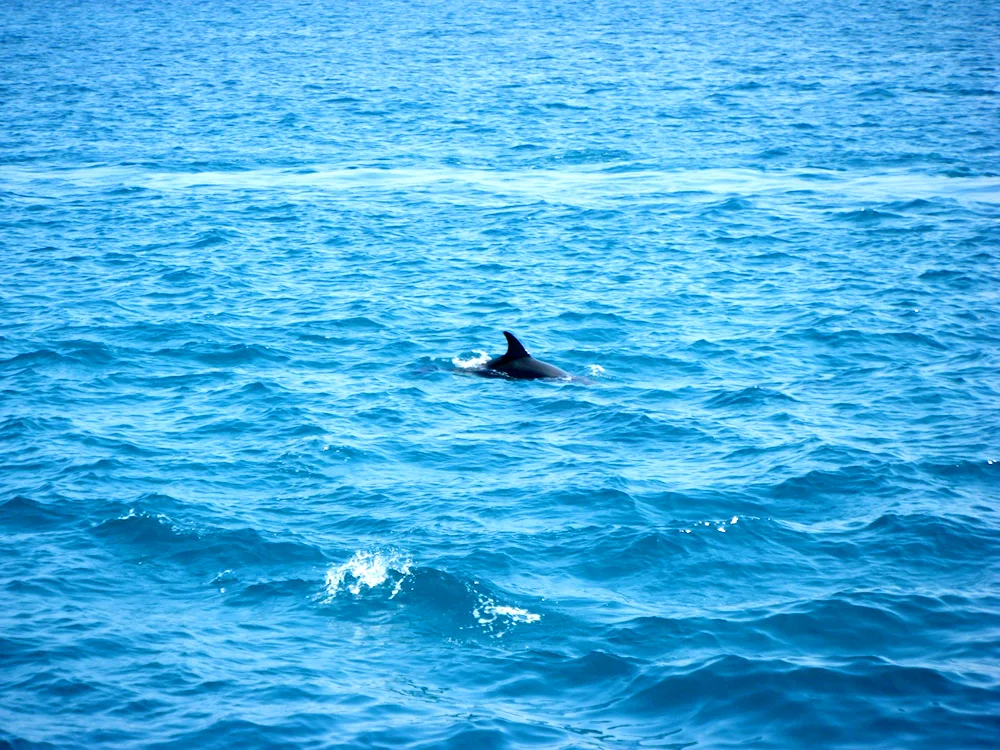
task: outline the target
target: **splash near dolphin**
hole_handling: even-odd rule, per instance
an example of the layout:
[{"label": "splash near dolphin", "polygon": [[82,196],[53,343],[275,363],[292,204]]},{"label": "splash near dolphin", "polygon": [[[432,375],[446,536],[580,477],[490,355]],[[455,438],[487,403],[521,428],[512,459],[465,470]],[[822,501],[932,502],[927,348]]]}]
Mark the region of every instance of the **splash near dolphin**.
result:
[{"label": "splash near dolphin", "polygon": [[481,367],[480,374],[487,376],[504,376],[517,379],[572,378],[570,374],[555,366],[536,359],[531,356],[521,342],[509,331],[503,331],[508,343],[508,349],[504,355],[490,360]]}]

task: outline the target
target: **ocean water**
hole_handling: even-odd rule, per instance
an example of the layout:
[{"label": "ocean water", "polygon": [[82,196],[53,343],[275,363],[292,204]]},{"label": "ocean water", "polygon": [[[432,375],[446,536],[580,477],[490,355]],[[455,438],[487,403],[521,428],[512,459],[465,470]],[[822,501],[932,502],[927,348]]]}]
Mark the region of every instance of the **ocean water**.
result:
[{"label": "ocean water", "polygon": [[[911,2],[497,2],[112,2],[6,1],[0,19],[0,748],[997,748],[1000,732],[1000,5],[982,0]],[[469,368],[504,350],[503,329],[579,380],[530,382],[476,377]]]}]

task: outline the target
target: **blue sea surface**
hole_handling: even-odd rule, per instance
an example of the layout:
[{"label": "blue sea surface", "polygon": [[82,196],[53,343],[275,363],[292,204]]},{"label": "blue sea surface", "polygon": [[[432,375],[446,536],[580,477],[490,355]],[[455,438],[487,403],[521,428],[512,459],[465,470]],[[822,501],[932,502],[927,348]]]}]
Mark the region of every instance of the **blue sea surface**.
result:
[{"label": "blue sea surface", "polygon": [[[1000,737],[1000,4],[986,0],[574,2],[551,0],[260,2],[7,0],[0,9],[0,748],[325,748],[998,748]],[[514,331],[532,354],[580,377],[549,382],[476,377],[474,366],[506,350],[502,330]]]}]

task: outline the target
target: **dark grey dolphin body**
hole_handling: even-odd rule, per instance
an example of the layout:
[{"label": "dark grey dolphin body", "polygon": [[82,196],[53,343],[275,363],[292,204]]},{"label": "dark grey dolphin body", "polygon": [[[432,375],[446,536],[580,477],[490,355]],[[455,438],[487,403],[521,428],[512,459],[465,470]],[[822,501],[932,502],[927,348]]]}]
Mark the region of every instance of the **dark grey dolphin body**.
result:
[{"label": "dark grey dolphin body", "polygon": [[512,378],[521,379],[562,378],[571,378],[569,374],[557,367],[533,358],[513,334],[507,331],[503,331],[508,343],[508,351],[503,355],[491,360],[484,365],[482,375],[505,375]]}]

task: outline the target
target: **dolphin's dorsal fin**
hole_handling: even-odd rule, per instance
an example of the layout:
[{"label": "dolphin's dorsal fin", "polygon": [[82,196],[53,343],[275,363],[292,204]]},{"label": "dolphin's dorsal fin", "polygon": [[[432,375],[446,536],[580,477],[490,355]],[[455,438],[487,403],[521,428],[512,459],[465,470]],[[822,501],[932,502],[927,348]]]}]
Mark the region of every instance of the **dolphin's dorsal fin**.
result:
[{"label": "dolphin's dorsal fin", "polygon": [[508,361],[530,356],[526,349],[516,337],[508,331],[504,331],[503,333],[507,340],[508,344],[508,349],[503,358]]}]

